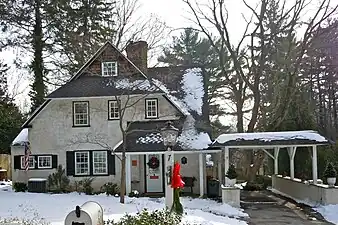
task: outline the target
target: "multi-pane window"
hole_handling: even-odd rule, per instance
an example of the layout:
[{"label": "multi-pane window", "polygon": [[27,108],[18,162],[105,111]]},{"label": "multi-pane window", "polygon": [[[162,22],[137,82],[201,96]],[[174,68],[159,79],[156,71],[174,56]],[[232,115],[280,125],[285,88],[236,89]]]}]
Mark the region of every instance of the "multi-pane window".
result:
[{"label": "multi-pane window", "polygon": [[102,76],[117,76],[117,62],[102,62]]},{"label": "multi-pane window", "polygon": [[89,170],[89,152],[75,152],[75,174],[78,175],[89,175],[90,171]]},{"label": "multi-pane window", "polygon": [[73,114],[74,126],[88,126],[89,124],[89,103],[87,102],[74,102],[73,105]]},{"label": "multi-pane window", "polygon": [[38,156],[38,168],[52,168],[52,156]]},{"label": "multi-pane window", "polygon": [[109,114],[109,119],[119,119],[119,108],[118,103],[115,99],[114,101],[108,101],[109,109],[108,108]]},{"label": "multi-pane window", "polygon": [[146,102],[145,106],[146,108],[146,118],[157,118],[158,116],[158,103],[157,99],[147,99],[145,100]]},{"label": "multi-pane window", "polygon": [[[28,167],[29,169],[34,168],[35,168],[35,163],[34,156],[29,156]],[[25,156],[21,156],[21,169],[25,169]]]},{"label": "multi-pane window", "polygon": [[102,174],[106,174],[108,173],[107,162],[107,151],[93,151],[93,174],[96,175]]}]

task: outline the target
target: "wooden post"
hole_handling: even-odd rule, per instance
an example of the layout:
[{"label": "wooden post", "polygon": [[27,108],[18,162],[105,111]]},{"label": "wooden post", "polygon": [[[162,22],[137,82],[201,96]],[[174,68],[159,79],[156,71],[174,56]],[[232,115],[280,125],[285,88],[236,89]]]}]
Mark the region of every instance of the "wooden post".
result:
[{"label": "wooden post", "polygon": [[318,173],[317,170],[317,146],[315,145],[313,146],[312,147],[312,173],[313,183],[316,184],[317,184]]},{"label": "wooden post", "polygon": [[199,183],[200,193],[200,197],[203,197],[204,193],[204,162],[203,158],[204,154],[203,153],[199,153]]},{"label": "wooden post", "polygon": [[230,148],[226,147],[224,149],[224,172],[223,176],[224,178],[229,168],[229,149]]},{"label": "wooden post", "polygon": [[275,148],[274,149],[274,174],[277,175],[278,175],[278,162],[279,148],[277,147]]},{"label": "wooden post", "polygon": [[294,159],[297,147],[290,147],[288,148],[288,152],[290,159],[290,178],[293,179],[294,179]]},{"label": "wooden post", "polygon": [[131,172],[131,156],[128,154],[126,154],[126,192],[127,196],[132,190],[131,189],[131,175],[132,177]]}]

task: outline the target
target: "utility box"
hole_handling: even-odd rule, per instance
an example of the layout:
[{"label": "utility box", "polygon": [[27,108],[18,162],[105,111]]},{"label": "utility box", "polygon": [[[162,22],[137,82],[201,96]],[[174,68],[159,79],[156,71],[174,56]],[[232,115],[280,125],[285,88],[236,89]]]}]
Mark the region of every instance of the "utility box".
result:
[{"label": "utility box", "polygon": [[47,180],[44,178],[30,178],[28,181],[28,192],[42,193],[46,193],[47,191]]},{"label": "utility box", "polygon": [[101,205],[96,202],[92,201],[88,201],[81,206],[76,206],[75,210],[72,211],[66,216],[65,221],[65,225],[104,225],[103,216],[103,210],[101,206]]}]

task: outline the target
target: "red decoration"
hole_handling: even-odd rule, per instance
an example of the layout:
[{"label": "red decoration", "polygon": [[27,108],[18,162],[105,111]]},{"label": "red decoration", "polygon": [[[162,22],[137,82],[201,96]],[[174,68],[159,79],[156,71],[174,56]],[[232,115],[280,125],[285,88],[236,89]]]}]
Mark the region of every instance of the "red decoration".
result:
[{"label": "red decoration", "polygon": [[172,182],[171,187],[175,189],[178,188],[183,188],[185,183],[183,181],[181,178],[180,171],[180,164],[176,162],[174,165],[172,180]]}]

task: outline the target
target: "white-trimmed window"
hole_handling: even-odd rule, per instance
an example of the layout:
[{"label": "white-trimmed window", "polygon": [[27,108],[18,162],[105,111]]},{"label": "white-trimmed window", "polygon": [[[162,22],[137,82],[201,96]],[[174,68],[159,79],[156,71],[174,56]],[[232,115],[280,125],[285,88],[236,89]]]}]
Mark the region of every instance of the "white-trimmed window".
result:
[{"label": "white-trimmed window", "polygon": [[146,99],[145,102],[146,114],[146,118],[157,118],[158,116],[158,100],[156,99]]},{"label": "white-trimmed window", "polygon": [[93,173],[94,175],[107,174],[108,172],[107,154],[107,151],[93,151]]},{"label": "white-trimmed window", "polygon": [[38,168],[52,168],[52,156],[38,156]]},{"label": "white-trimmed window", "polygon": [[119,108],[117,100],[110,100],[112,101],[108,101],[109,108],[108,109],[109,115],[108,115],[110,120],[119,119]]},{"label": "white-trimmed window", "polygon": [[117,62],[102,62],[102,76],[117,76]]},{"label": "white-trimmed window", "polygon": [[[35,168],[35,160],[34,158],[36,157],[32,156],[29,156],[28,168],[30,169]],[[25,169],[25,156],[21,156],[21,169]]]},{"label": "white-trimmed window", "polygon": [[73,116],[74,126],[89,126],[89,103],[87,102],[73,102]]},{"label": "white-trimmed window", "polygon": [[90,167],[89,158],[89,152],[75,152],[75,175],[88,175],[90,174],[90,170],[89,165]]}]

